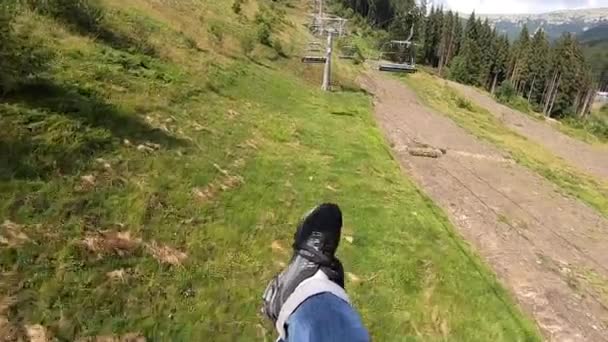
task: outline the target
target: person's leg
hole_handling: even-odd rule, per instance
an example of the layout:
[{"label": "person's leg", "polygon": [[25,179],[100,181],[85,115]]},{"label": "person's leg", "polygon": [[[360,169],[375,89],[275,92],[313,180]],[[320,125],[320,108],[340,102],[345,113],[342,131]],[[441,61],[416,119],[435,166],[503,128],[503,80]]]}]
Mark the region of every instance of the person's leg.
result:
[{"label": "person's leg", "polygon": [[342,224],[342,214],[338,205],[326,203],[316,207],[307,214],[298,225],[294,238],[292,258],[286,268],[269,282],[263,294],[262,312],[274,323],[280,339],[290,342],[361,341],[369,341],[369,337],[358,316],[350,305],[344,286],[344,271],[341,263],[335,255],[340,240]]},{"label": "person's leg", "polygon": [[298,308],[290,317],[287,324],[287,337],[286,342],[365,342],[369,341],[368,332],[364,327],[360,317],[354,309],[345,301],[331,293],[322,293],[309,298],[303,303]]}]

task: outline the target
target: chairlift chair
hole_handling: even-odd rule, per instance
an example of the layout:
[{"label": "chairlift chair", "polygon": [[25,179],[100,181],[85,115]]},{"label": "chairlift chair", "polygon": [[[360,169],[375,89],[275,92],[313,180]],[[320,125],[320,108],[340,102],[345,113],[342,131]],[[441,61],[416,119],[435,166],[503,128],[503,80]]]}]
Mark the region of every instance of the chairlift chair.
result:
[{"label": "chairlift chair", "polygon": [[303,56],[301,60],[303,64],[325,64],[327,60],[328,59],[324,56]]},{"label": "chairlift chair", "polygon": [[[412,73],[418,72],[413,59],[409,62],[392,62],[388,60],[384,59],[379,64],[379,71],[391,72]],[[382,54],[385,56],[391,54],[386,52]],[[392,53],[395,54],[397,53]]]},{"label": "chairlift chair", "polygon": [[[415,63],[415,55],[413,47],[415,45],[411,41],[414,31],[414,27],[412,26],[408,39],[404,40],[392,40],[385,44],[382,49],[380,58],[379,67],[380,71],[390,72],[411,73],[415,73],[417,70]],[[397,47],[398,51],[387,51],[387,45],[392,48]],[[402,56],[406,53],[406,48],[409,59],[407,63]],[[391,58],[387,57],[391,55],[396,56]]]},{"label": "chairlift chair", "polygon": [[322,44],[318,42],[310,42],[306,50],[306,54],[301,59],[302,63],[309,64],[325,64],[327,60],[326,56],[322,54]]},{"label": "chairlift chair", "polygon": [[308,52],[321,52],[322,50],[322,44],[318,42],[311,42],[308,44],[307,51]]}]

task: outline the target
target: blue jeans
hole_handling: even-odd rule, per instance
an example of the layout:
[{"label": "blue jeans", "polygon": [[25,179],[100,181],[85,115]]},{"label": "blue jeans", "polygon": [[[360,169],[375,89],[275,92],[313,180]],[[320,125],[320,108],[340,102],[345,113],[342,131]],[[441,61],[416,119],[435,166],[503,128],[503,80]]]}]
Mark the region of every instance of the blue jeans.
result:
[{"label": "blue jeans", "polygon": [[287,342],[366,342],[370,341],[369,334],[363,325],[360,317],[356,311],[346,302],[330,293],[322,293],[309,298],[299,306],[297,310],[291,315],[287,322]]}]

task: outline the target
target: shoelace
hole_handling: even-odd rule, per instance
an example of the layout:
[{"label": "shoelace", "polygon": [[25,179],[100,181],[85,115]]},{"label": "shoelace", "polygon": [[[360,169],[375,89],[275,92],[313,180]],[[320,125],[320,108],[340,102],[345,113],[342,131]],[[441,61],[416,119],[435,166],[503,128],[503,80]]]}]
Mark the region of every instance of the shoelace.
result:
[{"label": "shoelace", "polygon": [[307,245],[302,246],[294,246],[298,254],[304,258],[312,262],[326,267],[330,267],[334,266],[334,259],[329,257],[321,252]]}]

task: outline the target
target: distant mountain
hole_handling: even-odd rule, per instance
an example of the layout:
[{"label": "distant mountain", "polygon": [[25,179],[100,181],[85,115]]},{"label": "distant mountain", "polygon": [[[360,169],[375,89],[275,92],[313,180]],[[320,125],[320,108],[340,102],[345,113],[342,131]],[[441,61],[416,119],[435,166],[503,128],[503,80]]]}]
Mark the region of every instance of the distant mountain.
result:
[{"label": "distant mountain", "polygon": [[603,23],[598,26],[592,28],[578,35],[578,40],[583,44],[592,46],[600,43],[604,43],[608,42],[608,23]]},{"label": "distant mountain", "polygon": [[596,9],[572,10],[557,11],[541,14],[500,15],[478,15],[483,19],[487,18],[497,29],[500,32],[507,33],[512,40],[517,37],[525,23],[531,33],[542,27],[549,36],[554,39],[559,37],[565,32],[570,32],[578,35],[601,25],[608,24],[608,8],[598,8]]}]

